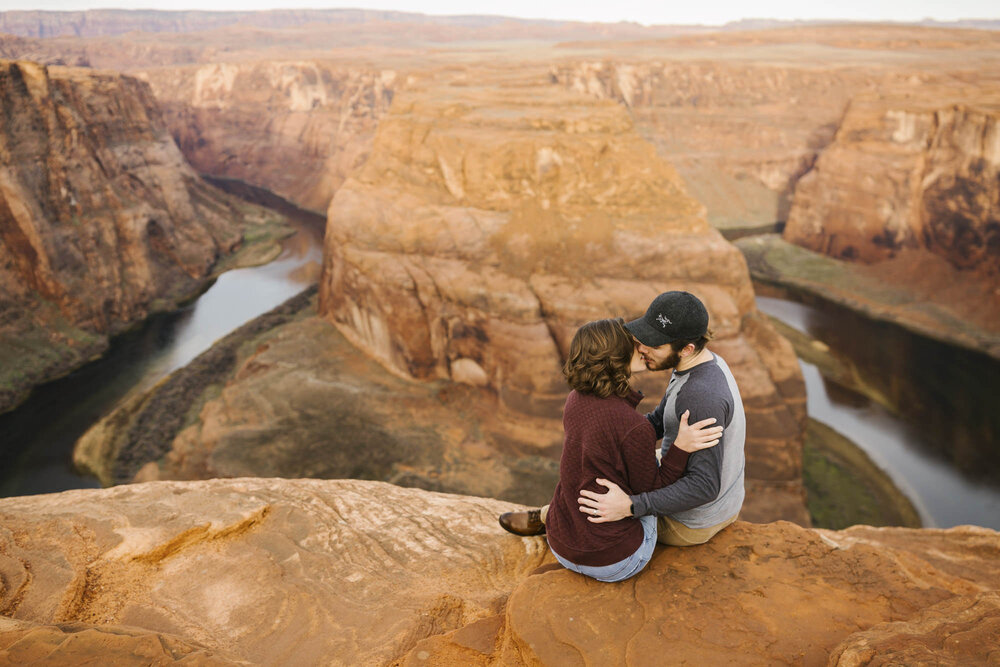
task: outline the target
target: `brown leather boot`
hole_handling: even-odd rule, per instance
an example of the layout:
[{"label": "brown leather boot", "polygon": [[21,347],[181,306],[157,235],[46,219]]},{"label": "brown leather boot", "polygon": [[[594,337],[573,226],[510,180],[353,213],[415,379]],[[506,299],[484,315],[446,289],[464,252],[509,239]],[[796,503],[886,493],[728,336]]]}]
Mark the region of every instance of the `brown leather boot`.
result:
[{"label": "brown leather boot", "polygon": [[499,517],[499,523],[507,531],[520,536],[535,536],[544,534],[547,530],[542,522],[539,508],[527,511],[513,512],[502,513]]}]

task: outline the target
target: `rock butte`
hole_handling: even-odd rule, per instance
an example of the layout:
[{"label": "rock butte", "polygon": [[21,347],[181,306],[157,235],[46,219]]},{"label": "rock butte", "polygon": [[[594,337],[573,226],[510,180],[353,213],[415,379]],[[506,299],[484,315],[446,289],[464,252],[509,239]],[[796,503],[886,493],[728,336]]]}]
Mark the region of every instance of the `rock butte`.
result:
[{"label": "rock butte", "polygon": [[218,259],[241,244],[247,218],[262,217],[264,212],[220,192],[203,182],[184,160],[165,127],[148,85],[130,77],[82,69],[48,68],[26,62],[0,61],[0,93],[3,121],[0,127],[0,284],[2,294],[0,410],[11,408],[35,384],[65,373],[104,350],[109,337],[156,311],[168,310],[203,287]]},{"label": "rock butte", "polygon": [[[575,328],[591,318],[640,315],[655,295],[669,289],[690,289],[706,302],[717,338],[713,345],[733,366],[748,412],[748,477],[770,486],[768,493],[793,495],[801,504],[800,455],[804,410],[802,381],[791,348],[756,310],[743,256],[706,223],[702,206],[688,196],[676,172],[637,133],[622,106],[551,87],[543,97],[536,92],[545,83],[503,72],[493,81],[423,80],[397,94],[387,116],[381,121],[368,162],[339,189],[330,206],[318,309],[352,341],[394,371],[419,380],[440,378],[492,389],[507,410],[557,418],[567,391],[559,368]],[[662,378],[651,378],[650,396],[662,394]]]},{"label": "rock butte", "polygon": [[853,528],[845,531],[814,531],[783,522],[763,525],[739,522],[705,546],[685,549],[659,547],[646,571],[623,584],[601,584],[554,566],[542,538],[518,538],[502,532],[494,517],[513,505],[494,500],[441,494],[364,481],[236,479],[185,483],[163,482],[0,500],[0,661],[15,661],[21,656],[67,656],[79,661],[119,656],[123,665],[186,659],[211,664],[452,664],[475,665],[726,663],[874,664],[913,659],[942,664],[990,664],[1000,659],[997,587],[1000,576],[1000,534],[971,527],[939,530]]}]

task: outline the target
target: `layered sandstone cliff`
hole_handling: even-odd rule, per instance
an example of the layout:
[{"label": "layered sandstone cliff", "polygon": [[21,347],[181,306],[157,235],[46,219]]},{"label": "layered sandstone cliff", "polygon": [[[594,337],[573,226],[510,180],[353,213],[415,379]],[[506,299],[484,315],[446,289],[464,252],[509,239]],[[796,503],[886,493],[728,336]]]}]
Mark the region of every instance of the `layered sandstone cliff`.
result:
[{"label": "layered sandstone cliff", "polygon": [[850,665],[881,663],[990,664],[999,659],[997,583],[1000,579],[1000,536],[994,531],[969,527],[943,530],[853,528],[843,531],[814,531],[787,524],[736,524],[702,547],[658,547],[645,571],[623,584],[602,584],[555,566],[542,538],[519,538],[502,532],[495,515],[513,506],[494,500],[439,494],[362,481],[243,479],[184,483],[170,482],[0,500],[0,661],[17,663],[29,658],[78,663],[116,659],[116,664],[396,664],[413,665],[662,664],[664,657],[695,663]]},{"label": "layered sandstone cliff", "polygon": [[110,73],[41,66],[33,63],[4,61],[0,63],[0,326],[1,379],[0,409],[9,408],[29,387],[77,366],[107,346],[107,337],[157,311],[167,309],[201,289],[218,259],[241,244],[244,227],[253,219],[260,223],[261,211],[238,202],[203,182],[186,163],[164,126],[148,86],[136,79]]},{"label": "layered sandstone cliff", "polygon": [[399,78],[394,70],[343,66],[321,60],[210,64],[186,67],[146,70],[136,74],[149,82],[161,106],[166,124],[189,162],[201,173],[243,180],[276,193],[304,208],[324,212],[337,188],[367,157],[376,125],[389,106]]},{"label": "layered sandstone cliff", "polygon": [[695,197],[707,206],[709,221],[721,228],[762,226],[785,220],[795,182],[811,166],[820,150],[830,141],[852,91],[872,86],[874,77],[868,72],[853,70],[826,71],[815,68],[764,62],[730,62],[722,53],[717,60],[696,62],[605,58],[592,61],[565,63],[552,68],[552,78],[573,91],[619,102],[629,109],[641,135],[655,145],[659,154],[676,167]]},{"label": "layered sandstone cliff", "polygon": [[640,133],[657,147],[658,153],[677,168],[695,197],[706,205],[710,222],[735,234],[787,220],[797,182],[832,140],[851,100],[856,96],[903,88],[917,93],[929,83],[992,80],[1000,56],[994,35],[986,31],[945,29],[897,25],[832,25],[789,27],[771,30],[718,32],[615,45],[608,48],[579,44],[571,45],[588,53],[584,60],[567,49],[550,70],[553,80],[578,92],[618,101],[630,108]]},{"label": "layered sandstone cliff", "polygon": [[[746,57],[735,57],[723,47],[738,36],[723,36],[716,52],[708,52],[711,37],[672,40],[668,43],[706,49],[702,57],[654,51],[656,58],[603,57],[590,61],[566,62],[552,67],[552,78],[573,91],[620,102],[630,110],[640,134],[655,145],[659,154],[676,167],[694,196],[707,206],[709,222],[721,229],[749,230],[787,221],[797,183],[831,142],[852,97],[898,85],[919,85],[940,75],[920,68],[887,69],[881,64],[855,62],[842,50],[825,53],[796,44],[800,62],[785,62],[764,46],[782,42],[782,30],[758,35],[747,47]],[[824,56],[840,62],[837,68],[817,62]]]},{"label": "layered sandstone cliff", "polygon": [[[728,360],[741,384],[749,422],[749,476],[773,497],[762,505],[789,508],[776,514],[803,521],[800,453],[804,412],[804,391],[792,349],[755,309],[749,277],[741,254],[706,223],[702,206],[688,195],[675,171],[636,132],[627,112],[618,104],[580,95],[546,83],[547,78],[501,72],[489,81],[428,79],[399,94],[379,127],[370,159],[337,193],[330,207],[319,310],[353,342],[397,373],[420,380],[445,379],[490,389],[510,413],[557,417],[566,393],[559,366],[575,328],[592,318],[639,315],[658,292],[684,288],[702,296],[708,307],[718,339],[713,348]],[[660,395],[664,380],[650,378],[647,393]]]},{"label": "layered sandstone cliff", "polygon": [[831,146],[821,155],[814,169],[800,181],[784,236],[786,240],[837,258],[856,259],[869,263],[891,258],[906,249],[924,249],[944,258],[959,269],[983,269],[995,274],[1000,268],[1000,96],[994,86],[928,87],[854,98]]}]

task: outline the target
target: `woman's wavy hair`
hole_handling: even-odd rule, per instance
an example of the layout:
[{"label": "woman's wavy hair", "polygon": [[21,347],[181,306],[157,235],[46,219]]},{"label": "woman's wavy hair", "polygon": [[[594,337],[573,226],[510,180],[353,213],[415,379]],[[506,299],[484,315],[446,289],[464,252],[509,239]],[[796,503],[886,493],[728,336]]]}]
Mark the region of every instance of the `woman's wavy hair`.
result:
[{"label": "woman's wavy hair", "polygon": [[630,365],[634,350],[633,338],[624,327],[624,321],[620,318],[589,322],[578,329],[571,342],[567,359],[563,367],[563,373],[570,387],[582,393],[605,398],[613,395],[625,397],[630,393],[629,379],[631,375]]}]

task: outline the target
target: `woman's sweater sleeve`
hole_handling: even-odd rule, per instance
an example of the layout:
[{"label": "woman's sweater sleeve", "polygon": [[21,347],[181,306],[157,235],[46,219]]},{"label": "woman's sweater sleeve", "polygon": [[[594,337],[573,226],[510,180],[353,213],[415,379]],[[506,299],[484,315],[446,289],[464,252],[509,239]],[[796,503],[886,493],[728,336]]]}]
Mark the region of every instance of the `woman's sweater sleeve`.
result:
[{"label": "woman's sweater sleeve", "polygon": [[689,454],[677,447],[671,446],[658,466],[656,456],[656,433],[649,421],[630,430],[623,443],[622,454],[628,480],[632,491],[631,495],[642,493],[667,486],[678,480],[684,474]]}]

